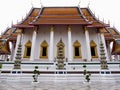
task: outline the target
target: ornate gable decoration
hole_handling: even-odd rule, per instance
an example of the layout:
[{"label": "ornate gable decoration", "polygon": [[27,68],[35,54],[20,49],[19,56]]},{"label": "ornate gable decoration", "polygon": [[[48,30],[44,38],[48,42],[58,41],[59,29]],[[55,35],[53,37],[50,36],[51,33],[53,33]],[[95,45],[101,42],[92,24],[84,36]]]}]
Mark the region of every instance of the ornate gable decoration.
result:
[{"label": "ornate gable decoration", "polygon": [[81,45],[78,40],[76,40],[73,45],[74,46],[80,47]]},{"label": "ornate gable decoration", "polygon": [[92,40],[90,43],[91,48],[93,45],[93,47],[97,46],[95,42]]},{"label": "ornate gable decoration", "polygon": [[31,47],[31,41],[29,39],[28,42],[24,45],[27,46]]},{"label": "ornate gable decoration", "polygon": [[46,40],[44,40],[41,45],[41,47],[48,47],[48,42],[47,44]]}]

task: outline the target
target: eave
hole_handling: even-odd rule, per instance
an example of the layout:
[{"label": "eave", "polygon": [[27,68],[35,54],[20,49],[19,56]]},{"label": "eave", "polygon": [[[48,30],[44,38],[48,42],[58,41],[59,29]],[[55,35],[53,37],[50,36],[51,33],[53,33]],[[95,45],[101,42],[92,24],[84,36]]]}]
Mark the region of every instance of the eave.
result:
[{"label": "eave", "polygon": [[32,25],[13,25],[14,28],[34,28],[34,26]]},{"label": "eave", "polygon": [[94,28],[103,28],[111,26],[109,24],[103,25],[105,24],[100,24],[96,25],[93,24],[86,26],[90,28],[96,27]]},{"label": "eave", "polygon": [[37,22],[30,23],[31,25],[35,25],[48,24],[55,24],[53,25],[60,24],[71,24],[84,25],[90,25],[91,23],[92,22],[87,22],[82,19],[41,19]]}]

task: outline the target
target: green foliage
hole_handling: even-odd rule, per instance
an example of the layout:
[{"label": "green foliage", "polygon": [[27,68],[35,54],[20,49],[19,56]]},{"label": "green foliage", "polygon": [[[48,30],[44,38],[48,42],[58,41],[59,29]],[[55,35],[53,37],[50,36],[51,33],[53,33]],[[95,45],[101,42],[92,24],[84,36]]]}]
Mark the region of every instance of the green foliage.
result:
[{"label": "green foliage", "polygon": [[85,77],[85,78],[87,81],[88,83],[90,80],[90,75],[88,73]]},{"label": "green foliage", "polygon": [[87,67],[85,63],[83,66],[83,68],[86,68]]},{"label": "green foliage", "polygon": [[35,69],[38,69],[38,66],[35,66]]},{"label": "green foliage", "polygon": [[85,76],[87,74],[87,70],[85,69],[83,73]]},{"label": "green foliage", "polygon": [[0,63],[0,70],[2,67],[2,63]]},{"label": "green foliage", "polygon": [[91,73],[90,75],[89,71],[86,70],[87,67],[85,63],[83,66],[84,69],[83,74],[85,75],[85,79],[86,79],[88,83],[90,80]]},{"label": "green foliage", "polygon": [[37,82],[38,80],[38,76],[40,73],[39,69],[38,71],[38,66],[35,66],[35,68],[33,72],[34,75],[33,76],[34,82]]}]

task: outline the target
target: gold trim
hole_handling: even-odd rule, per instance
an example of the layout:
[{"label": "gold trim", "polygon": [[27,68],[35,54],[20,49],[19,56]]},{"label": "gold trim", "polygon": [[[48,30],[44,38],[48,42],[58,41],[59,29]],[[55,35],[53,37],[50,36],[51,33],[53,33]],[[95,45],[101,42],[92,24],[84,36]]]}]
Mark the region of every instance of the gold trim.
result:
[{"label": "gold trim", "polygon": [[[76,40],[73,45],[74,49],[74,58],[82,58],[81,45],[78,40]],[[75,47],[78,47],[79,51],[79,56],[75,56]]]},{"label": "gold trim", "polygon": [[69,24],[68,27],[68,31],[71,31],[71,28]]},{"label": "gold trim", "polygon": [[54,31],[54,25],[52,25],[50,29],[52,31]]},{"label": "gold trim", "polygon": [[57,53],[56,57],[58,57],[58,51],[60,50],[58,50],[61,43],[62,43],[63,49],[63,57],[65,57],[65,44],[64,43],[59,41],[57,44]]},{"label": "gold trim", "polygon": [[[27,48],[30,47],[31,49],[31,41],[29,39],[28,41],[25,45],[24,56],[24,58],[30,58],[30,56],[27,56]],[[30,51],[30,53],[31,53],[31,52]]]},{"label": "gold trim", "polygon": [[87,31],[88,31],[88,29],[85,25],[84,30]]},{"label": "gold trim", "polygon": [[[40,58],[48,58],[48,44],[45,39],[41,44],[40,49]],[[42,56],[43,52],[43,48],[45,47],[46,49],[46,56]]]}]

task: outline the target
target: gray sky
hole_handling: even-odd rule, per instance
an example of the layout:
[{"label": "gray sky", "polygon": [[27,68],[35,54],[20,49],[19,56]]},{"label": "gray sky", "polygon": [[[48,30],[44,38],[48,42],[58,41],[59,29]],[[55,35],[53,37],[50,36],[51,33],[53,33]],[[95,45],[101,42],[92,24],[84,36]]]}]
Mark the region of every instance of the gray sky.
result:
[{"label": "gray sky", "polygon": [[[79,2],[80,1],[80,6],[83,7],[87,7],[88,5],[88,3],[90,8],[95,14],[97,18],[98,16],[101,21],[104,19],[104,20],[107,24],[109,20],[112,28],[112,26],[115,26],[120,32],[120,5],[119,3],[120,1],[118,0],[41,0],[43,6],[77,6]],[[40,0],[0,0],[0,12],[1,10],[0,17],[0,33],[4,31],[9,25],[10,28],[12,21],[14,24],[18,22],[16,21],[21,21],[23,16],[23,18],[25,17],[27,13],[29,13],[30,10],[32,6],[34,7],[38,7],[42,6],[40,4]],[[90,5],[89,3],[90,2]]]}]

